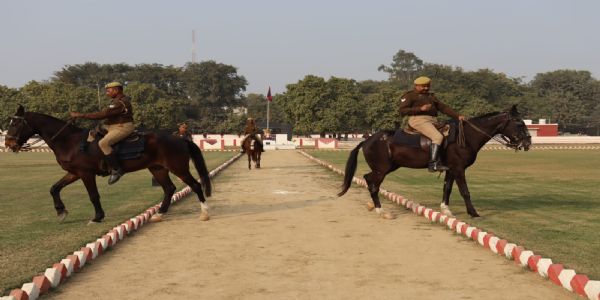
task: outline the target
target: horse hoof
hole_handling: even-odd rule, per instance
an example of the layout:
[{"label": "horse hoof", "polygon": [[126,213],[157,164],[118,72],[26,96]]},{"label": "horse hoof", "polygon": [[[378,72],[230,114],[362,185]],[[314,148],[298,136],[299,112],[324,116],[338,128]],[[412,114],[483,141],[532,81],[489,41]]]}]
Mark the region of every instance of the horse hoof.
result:
[{"label": "horse hoof", "polygon": [[161,222],[162,220],[162,214],[158,213],[155,214],[151,216],[153,217],[150,218],[150,222]]},{"label": "horse hoof", "polygon": [[68,216],[68,212],[69,211],[65,210],[64,211],[58,214],[58,216],[59,222],[63,222],[66,218]]},{"label": "horse hoof", "polygon": [[474,214],[470,214],[470,216],[473,218],[477,218],[481,216],[477,213],[472,213]]},{"label": "horse hoof", "polygon": [[375,207],[375,205],[371,202],[367,202],[367,207],[368,211],[372,211]]},{"label": "horse hoof", "polygon": [[102,223],[94,220],[89,220],[87,224],[88,226],[91,225],[99,224]]},{"label": "horse hoof", "polygon": [[383,219],[392,220],[390,219],[395,219],[396,217],[395,215],[390,212],[385,212],[381,214],[381,216]]},{"label": "horse hoof", "polygon": [[200,215],[200,220],[203,221],[208,221],[210,218],[209,214],[204,212],[203,211]]}]

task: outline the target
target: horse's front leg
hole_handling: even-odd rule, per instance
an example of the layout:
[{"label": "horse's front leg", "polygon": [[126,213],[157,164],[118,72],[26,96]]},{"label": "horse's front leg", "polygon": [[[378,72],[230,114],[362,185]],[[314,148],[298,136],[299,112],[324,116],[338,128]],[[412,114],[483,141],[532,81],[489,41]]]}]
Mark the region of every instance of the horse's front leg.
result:
[{"label": "horse's front leg", "polygon": [[66,210],[65,206],[60,197],[60,191],[66,186],[74,182],[80,178],[79,176],[69,173],[67,173],[57,182],[51,187],[50,192],[53,198],[54,204],[59,220],[59,221],[63,221],[66,217],[68,215],[68,211]]},{"label": "horse's front leg", "polygon": [[89,222],[97,223],[101,222],[104,218],[105,215],[100,202],[100,196],[97,188],[95,174],[91,173],[80,174],[82,180],[87,190],[90,200],[94,206],[95,212],[95,217]]},{"label": "horse's front leg", "polygon": [[441,204],[440,203],[441,212],[446,215],[448,216],[452,216],[453,215],[448,206],[451,193],[454,182],[454,175],[449,172],[446,172],[444,181],[443,194],[443,200]]},{"label": "horse's front leg", "polygon": [[467,212],[471,217],[479,217],[479,215],[476,210],[472,204],[470,197],[470,193],[468,189],[468,188],[464,171],[461,171],[456,177],[456,182],[459,188],[460,193],[464,200],[466,206]]},{"label": "horse's front leg", "polygon": [[251,167],[251,155],[252,154],[248,153],[248,168],[250,171]]}]

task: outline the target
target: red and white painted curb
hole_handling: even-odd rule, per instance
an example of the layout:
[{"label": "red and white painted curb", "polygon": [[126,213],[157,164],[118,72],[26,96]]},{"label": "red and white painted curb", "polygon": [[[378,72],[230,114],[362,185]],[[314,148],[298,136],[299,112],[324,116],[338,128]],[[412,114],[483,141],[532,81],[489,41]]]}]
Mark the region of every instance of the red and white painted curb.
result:
[{"label": "red and white painted curb", "polygon": [[[590,280],[586,275],[578,274],[573,270],[569,269],[564,269],[562,264],[555,263],[549,258],[543,258],[533,252],[499,237],[494,234],[472,226],[453,217],[449,217],[439,212],[421,205],[417,202],[397,194],[380,188],[380,193],[394,203],[412,211],[419,216],[423,216],[432,222],[439,223],[447,227],[458,234],[471,239],[490,251],[514,261],[521,266],[539,274],[541,276],[550,280],[557,285],[561,286],[568,290],[593,300],[600,300],[600,281],[594,280]],[[343,176],[345,172],[333,166],[329,163],[318,159],[303,151],[298,151],[303,155],[309,159]],[[353,182],[364,187],[368,187],[365,180],[357,177],[353,177]]]},{"label": "red and white painted curb", "polygon": [[[45,270],[44,274],[37,275],[33,278],[32,282],[26,283],[19,289],[12,290],[8,296],[0,297],[0,300],[35,300],[41,295],[47,293],[50,288],[54,288],[76,273],[80,269],[103,254],[108,248],[123,240],[127,236],[147,223],[150,219],[160,208],[160,203],[147,209],[142,213],[126,221],[115,227],[99,238],[87,244],[79,250],[74,252]],[[219,166],[212,170],[208,175],[212,178],[239,158],[242,154],[238,154]],[[178,201],[192,192],[189,186],[179,191],[172,196],[172,203]]]}]

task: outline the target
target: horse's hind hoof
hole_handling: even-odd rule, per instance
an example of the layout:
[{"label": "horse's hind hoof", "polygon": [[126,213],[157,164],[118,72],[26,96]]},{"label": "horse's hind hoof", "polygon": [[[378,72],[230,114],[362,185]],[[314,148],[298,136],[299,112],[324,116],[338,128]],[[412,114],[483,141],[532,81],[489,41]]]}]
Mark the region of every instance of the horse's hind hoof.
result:
[{"label": "horse's hind hoof", "polygon": [[58,213],[57,217],[58,217],[59,222],[63,222],[66,218],[68,215],[68,211],[66,210],[62,211],[64,212]]},{"label": "horse's hind hoof", "polygon": [[376,206],[372,203],[374,202],[367,202],[367,207],[368,211],[372,211],[375,207]]},{"label": "horse's hind hoof", "polygon": [[390,219],[395,219],[396,217],[395,215],[390,212],[385,212],[381,214],[381,216],[383,219],[392,220]]},{"label": "horse's hind hoof", "polygon": [[150,218],[150,222],[160,222],[164,219],[162,219],[162,215],[161,213],[157,213],[151,216],[153,217]]},{"label": "horse's hind hoof", "polygon": [[204,212],[203,211],[200,215],[200,221],[208,221],[210,218],[209,214]]},{"label": "horse's hind hoof", "polygon": [[99,224],[102,222],[100,221],[96,221],[92,219],[93,220],[89,220],[87,224],[88,225],[92,225]]}]

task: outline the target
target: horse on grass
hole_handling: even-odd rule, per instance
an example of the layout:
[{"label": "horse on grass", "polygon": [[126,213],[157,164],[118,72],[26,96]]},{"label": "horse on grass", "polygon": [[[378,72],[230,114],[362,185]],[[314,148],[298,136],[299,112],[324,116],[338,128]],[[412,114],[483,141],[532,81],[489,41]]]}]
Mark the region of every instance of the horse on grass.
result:
[{"label": "horse on grass", "polygon": [[[41,113],[27,112],[20,104],[16,113],[11,119],[5,141],[5,146],[15,152],[19,152],[29,138],[36,134],[40,136],[53,151],[58,163],[67,173],[51,187],[50,191],[59,220],[64,220],[68,213],[60,196],[60,191],[66,186],[80,179],[82,179],[95,210],[95,215],[89,222],[100,222],[104,219],[105,214],[102,208],[96,182],[96,175],[106,176],[110,173],[103,164],[102,154],[95,140],[88,146],[86,151],[82,151],[81,146],[87,136],[87,132],[65,121]],[[169,176],[169,172],[173,173],[189,186],[196,193],[201,204],[201,220],[209,220],[208,207],[205,203],[205,196],[210,197],[212,188],[208,171],[201,151],[194,143],[171,135],[158,135],[154,133],[145,133],[142,137],[144,150],[137,157],[121,161],[123,170],[127,173],[147,168],[162,187],[164,192],[164,196],[159,211],[159,215],[167,212],[171,203],[171,198],[176,189]],[[202,185],[191,175],[189,168],[190,158],[201,178]]]},{"label": "horse on grass", "polygon": [[[511,149],[528,151],[531,144],[531,137],[524,122],[520,116],[515,105],[506,111],[487,114],[466,120],[463,129],[459,131],[459,141],[464,139],[464,143],[450,143],[442,153],[441,159],[449,169],[445,174],[443,191],[442,212],[448,215],[452,214],[448,207],[450,196],[454,182],[457,183],[460,193],[465,202],[467,213],[472,217],[480,217],[472,203],[466,180],[465,170],[474,163],[480,150],[492,137]],[[375,208],[380,215],[389,218],[390,214],[383,213],[378,194],[381,185],[386,175],[402,167],[421,169],[428,167],[429,153],[423,149],[392,143],[394,132],[390,131],[381,131],[361,142],[352,150],[347,161],[342,189],[338,196],[344,195],[350,186],[357,167],[357,160],[358,152],[362,147],[364,158],[372,171],[364,175],[372,201],[369,209]],[[498,134],[502,138],[494,137]]]},{"label": "horse on grass", "polygon": [[263,151],[263,146],[261,141],[257,138],[255,134],[252,134],[246,138],[241,146],[247,155],[248,159],[248,169],[251,170],[251,163],[254,162],[256,168],[261,168],[260,164],[262,151]]}]

